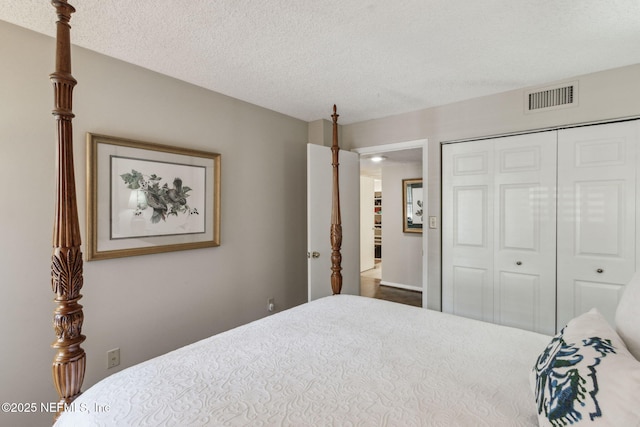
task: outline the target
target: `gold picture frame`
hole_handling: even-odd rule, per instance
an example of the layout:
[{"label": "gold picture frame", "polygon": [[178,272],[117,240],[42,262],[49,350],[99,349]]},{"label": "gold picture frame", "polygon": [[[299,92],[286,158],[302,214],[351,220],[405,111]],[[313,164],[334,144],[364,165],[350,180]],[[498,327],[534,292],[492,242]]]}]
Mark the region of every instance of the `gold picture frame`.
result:
[{"label": "gold picture frame", "polygon": [[220,175],[221,155],[216,153],[139,141],[91,133],[87,133],[87,261],[218,246],[220,242]]},{"label": "gold picture frame", "polygon": [[410,179],[402,179],[403,191],[402,205],[403,211],[403,233],[422,233],[423,231],[424,203],[422,186],[423,188],[423,182],[422,178],[414,178]]}]

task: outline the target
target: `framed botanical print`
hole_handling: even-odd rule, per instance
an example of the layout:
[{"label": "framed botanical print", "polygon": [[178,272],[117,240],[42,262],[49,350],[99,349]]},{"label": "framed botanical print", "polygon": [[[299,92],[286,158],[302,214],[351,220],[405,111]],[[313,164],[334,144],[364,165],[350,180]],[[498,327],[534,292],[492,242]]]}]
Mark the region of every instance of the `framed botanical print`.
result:
[{"label": "framed botanical print", "polygon": [[95,260],[215,246],[220,245],[220,155],[221,154],[87,133],[87,260]]}]

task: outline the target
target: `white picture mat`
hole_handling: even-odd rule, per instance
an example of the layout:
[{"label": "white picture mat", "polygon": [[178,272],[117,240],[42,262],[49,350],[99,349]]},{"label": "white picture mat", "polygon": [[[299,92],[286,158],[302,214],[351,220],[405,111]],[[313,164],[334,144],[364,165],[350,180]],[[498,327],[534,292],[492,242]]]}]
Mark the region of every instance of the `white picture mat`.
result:
[{"label": "white picture mat", "polygon": [[[199,233],[205,232],[206,174],[206,167],[151,161],[144,159],[136,159],[127,157],[111,156],[111,239]],[[179,213],[175,215],[165,215],[165,219],[155,223],[151,220],[153,209],[150,205],[141,210],[136,210],[136,206],[131,204],[131,198],[142,197],[142,201],[146,199],[143,191],[130,189],[121,175],[130,173],[134,170],[141,173],[146,178],[152,175],[162,178],[159,184],[161,188],[166,183],[170,189],[174,187],[174,178],[181,178],[182,186],[192,188],[187,194],[186,201],[190,210],[196,209],[197,214]]]},{"label": "white picture mat", "polygon": [[203,233],[165,236],[158,236],[122,239],[110,239],[110,164],[111,156],[126,157],[151,160],[157,162],[176,163],[204,167],[206,192],[211,193],[215,186],[214,159],[204,158],[124,146],[98,142],[97,147],[97,169],[96,173],[97,185],[97,202],[96,206],[97,226],[97,252],[116,250],[208,241],[212,240],[214,235],[212,216],[214,211],[214,199],[211,194],[206,200],[204,212],[199,213],[204,217],[205,229]]}]

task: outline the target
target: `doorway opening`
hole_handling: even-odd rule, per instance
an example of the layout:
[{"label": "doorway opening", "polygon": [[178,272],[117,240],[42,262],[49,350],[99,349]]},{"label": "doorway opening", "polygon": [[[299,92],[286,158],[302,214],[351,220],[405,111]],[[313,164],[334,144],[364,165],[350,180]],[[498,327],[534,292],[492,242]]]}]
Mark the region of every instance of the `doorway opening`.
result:
[{"label": "doorway opening", "polygon": [[394,301],[417,306],[423,306],[423,244],[422,233],[407,233],[403,231],[403,180],[423,178],[423,150],[422,146],[375,153],[360,153],[360,179],[361,189],[360,196],[361,274],[360,287],[361,295]]}]

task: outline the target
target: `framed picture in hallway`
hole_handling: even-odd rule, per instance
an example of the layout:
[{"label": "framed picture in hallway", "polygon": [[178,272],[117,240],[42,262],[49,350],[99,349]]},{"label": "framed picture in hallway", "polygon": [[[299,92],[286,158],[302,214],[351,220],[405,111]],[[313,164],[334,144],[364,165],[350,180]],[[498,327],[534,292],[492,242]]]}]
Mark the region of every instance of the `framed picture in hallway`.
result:
[{"label": "framed picture in hallway", "polygon": [[424,205],[422,184],[422,178],[415,178],[411,179],[402,179],[403,193],[402,207],[403,211],[403,233],[422,233],[423,225]]},{"label": "framed picture in hallway", "polygon": [[220,224],[220,154],[87,133],[87,229],[88,247],[87,260],[94,260],[207,247],[219,246]]}]

